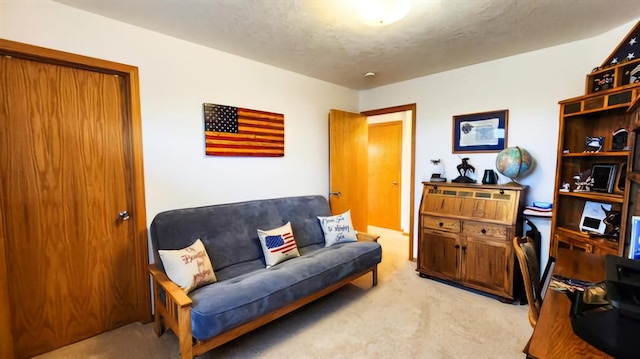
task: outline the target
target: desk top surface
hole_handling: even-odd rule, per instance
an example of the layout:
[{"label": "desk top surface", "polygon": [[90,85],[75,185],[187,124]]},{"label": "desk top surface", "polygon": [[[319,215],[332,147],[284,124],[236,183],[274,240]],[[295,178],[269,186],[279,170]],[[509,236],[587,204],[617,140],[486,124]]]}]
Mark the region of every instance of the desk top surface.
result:
[{"label": "desk top surface", "polygon": [[[550,358],[612,358],[594,347],[575,335],[572,329],[569,314],[571,304],[567,296],[563,293],[549,289],[544,299],[539,318],[529,344],[529,355],[539,359]],[[574,278],[594,282],[605,280],[605,271],[604,256],[577,251],[559,249],[555,267],[552,273]]]}]

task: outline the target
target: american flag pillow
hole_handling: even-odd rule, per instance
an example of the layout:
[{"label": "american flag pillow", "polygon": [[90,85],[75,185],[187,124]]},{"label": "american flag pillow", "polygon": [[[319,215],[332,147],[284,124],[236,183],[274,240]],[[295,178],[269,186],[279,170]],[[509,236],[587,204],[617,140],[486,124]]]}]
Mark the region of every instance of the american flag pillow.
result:
[{"label": "american flag pillow", "polygon": [[284,261],[288,259],[300,256],[291,227],[290,221],[286,224],[277,228],[269,230],[257,230],[260,241],[265,259],[266,267],[268,268]]}]

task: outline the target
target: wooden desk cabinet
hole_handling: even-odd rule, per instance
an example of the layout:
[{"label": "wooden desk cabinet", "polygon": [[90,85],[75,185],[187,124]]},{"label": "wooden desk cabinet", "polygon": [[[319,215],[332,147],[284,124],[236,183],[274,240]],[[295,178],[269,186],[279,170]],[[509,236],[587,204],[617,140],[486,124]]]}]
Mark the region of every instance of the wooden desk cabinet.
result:
[{"label": "wooden desk cabinet", "polygon": [[453,282],[492,294],[508,300],[514,300],[514,257],[512,243],[513,237],[521,233],[521,224],[517,217],[523,207],[526,187],[520,186],[511,186],[444,183],[440,184],[424,182],[420,211],[417,271],[423,276],[429,276]]}]

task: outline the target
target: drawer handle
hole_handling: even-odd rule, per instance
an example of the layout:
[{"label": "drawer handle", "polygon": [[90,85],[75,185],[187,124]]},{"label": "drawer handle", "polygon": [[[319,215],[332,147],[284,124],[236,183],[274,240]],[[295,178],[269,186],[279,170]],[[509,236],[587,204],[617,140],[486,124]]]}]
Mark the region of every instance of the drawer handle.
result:
[{"label": "drawer handle", "polygon": [[487,230],[483,228],[481,231],[482,234],[486,234]]},{"label": "drawer handle", "polygon": [[502,195],[504,194],[504,190],[502,189],[498,192]]},{"label": "drawer handle", "polygon": [[439,226],[441,227],[445,224],[443,222],[439,222]]},{"label": "drawer handle", "polygon": [[456,249],[460,248],[460,246],[461,245],[457,244],[454,246]]}]

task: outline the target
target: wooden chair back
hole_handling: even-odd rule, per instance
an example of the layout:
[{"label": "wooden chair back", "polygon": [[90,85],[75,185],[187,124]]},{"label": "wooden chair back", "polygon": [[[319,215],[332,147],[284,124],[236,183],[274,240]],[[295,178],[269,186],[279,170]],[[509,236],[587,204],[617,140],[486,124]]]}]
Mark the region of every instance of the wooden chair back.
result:
[{"label": "wooden chair back", "polygon": [[535,245],[530,237],[514,237],[513,244],[516,256],[520,265],[522,275],[526,293],[527,300],[529,305],[529,321],[532,327],[534,327],[538,319],[542,303],[541,292],[540,272],[538,255],[536,252]]}]

